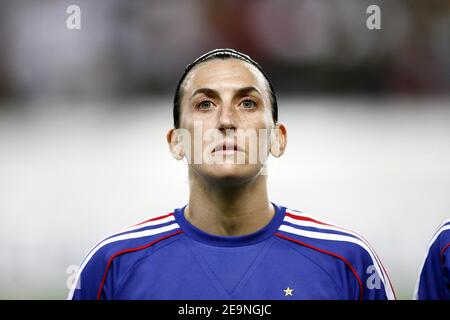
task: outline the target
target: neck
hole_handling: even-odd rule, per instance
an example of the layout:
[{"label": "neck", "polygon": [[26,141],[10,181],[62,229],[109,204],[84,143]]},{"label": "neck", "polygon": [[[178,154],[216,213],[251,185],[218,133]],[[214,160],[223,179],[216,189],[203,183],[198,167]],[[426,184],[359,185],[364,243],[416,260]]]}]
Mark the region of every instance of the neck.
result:
[{"label": "neck", "polygon": [[185,217],[192,224],[204,232],[216,235],[225,236],[236,236],[243,235],[255,232],[259,230],[269,223],[273,216],[275,211],[268,199],[266,179],[266,175],[260,175],[243,183],[232,185],[225,185],[219,182],[212,182],[201,177],[194,173],[190,172],[190,191],[189,203],[185,210]]}]

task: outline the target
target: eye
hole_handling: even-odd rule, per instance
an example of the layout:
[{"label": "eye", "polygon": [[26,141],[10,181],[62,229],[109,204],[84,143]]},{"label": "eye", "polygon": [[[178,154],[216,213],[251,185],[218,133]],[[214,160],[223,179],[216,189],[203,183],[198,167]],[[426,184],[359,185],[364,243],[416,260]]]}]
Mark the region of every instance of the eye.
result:
[{"label": "eye", "polygon": [[211,101],[205,100],[207,101],[204,101],[200,102],[197,106],[198,109],[203,110],[207,110],[211,109],[213,105]]},{"label": "eye", "polygon": [[244,109],[251,109],[256,107],[256,103],[253,100],[247,99],[243,101],[242,100],[241,104]]}]

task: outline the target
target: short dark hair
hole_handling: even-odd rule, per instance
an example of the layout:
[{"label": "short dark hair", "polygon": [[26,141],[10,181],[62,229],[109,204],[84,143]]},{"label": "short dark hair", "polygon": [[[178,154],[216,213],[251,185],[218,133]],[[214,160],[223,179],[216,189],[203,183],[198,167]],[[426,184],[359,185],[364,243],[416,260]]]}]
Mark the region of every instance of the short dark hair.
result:
[{"label": "short dark hair", "polygon": [[259,64],[247,55],[244,54],[235,50],[226,48],[227,49],[216,49],[206,53],[198,58],[193,62],[187,66],[177,86],[175,93],[173,105],[173,113],[174,127],[179,129],[180,121],[181,105],[182,91],[181,93],[182,88],[181,87],[185,79],[191,70],[197,65],[210,60],[217,59],[236,59],[241,60],[250,64],[254,66],[262,73],[266,80],[268,84],[271,103],[272,115],[274,122],[277,123],[278,119],[278,110],[277,99],[272,84],[267,76]]}]

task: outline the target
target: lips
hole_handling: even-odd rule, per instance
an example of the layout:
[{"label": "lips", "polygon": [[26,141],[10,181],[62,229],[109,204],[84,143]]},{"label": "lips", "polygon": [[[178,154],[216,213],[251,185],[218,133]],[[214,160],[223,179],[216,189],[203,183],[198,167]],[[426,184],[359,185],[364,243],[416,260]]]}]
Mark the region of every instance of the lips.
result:
[{"label": "lips", "polygon": [[239,151],[243,152],[243,149],[233,142],[226,142],[226,141],[216,145],[216,146],[212,151],[212,153],[219,151]]}]

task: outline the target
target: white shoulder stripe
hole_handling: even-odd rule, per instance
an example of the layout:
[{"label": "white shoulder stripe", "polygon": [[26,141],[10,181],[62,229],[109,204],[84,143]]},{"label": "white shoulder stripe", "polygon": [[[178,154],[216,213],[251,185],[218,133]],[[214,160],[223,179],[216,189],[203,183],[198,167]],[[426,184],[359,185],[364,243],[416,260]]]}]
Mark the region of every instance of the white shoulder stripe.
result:
[{"label": "white shoulder stripe", "polygon": [[[315,222],[295,219],[288,216],[286,216],[283,220],[292,224],[305,227],[311,227],[320,229],[324,230],[339,231],[337,232],[347,233],[348,235],[352,235],[352,233],[340,228],[336,227],[332,225],[324,224],[320,224]],[[319,232],[321,231],[316,231]]]},{"label": "white shoulder stripe", "polygon": [[[307,226],[315,227],[323,229],[338,231],[347,233],[356,237],[360,238],[360,240],[364,242],[368,245],[369,245],[362,235],[355,231],[337,226],[334,224],[315,217],[309,214],[305,214],[305,212],[300,212],[296,210],[291,210],[297,212],[298,214],[288,212],[295,216],[301,217],[305,217],[311,219],[316,220],[317,222],[293,219],[287,216],[284,218],[287,219],[294,220],[301,223],[302,224],[296,223],[297,224]],[[289,222],[294,223],[296,222],[293,222],[289,221]]]},{"label": "white shoulder stripe", "polygon": [[440,234],[447,230],[450,230],[450,225],[445,226],[445,224],[449,222],[450,220],[448,220],[443,223],[442,223],[433,237],[429,243],[427,249],[423,258],[421,267],[419,272],[413,297],[414,301],[418,299],[418,293],[420,282],[420,278],[427,258],[432,245],[433,245]]},{"label": "white shoulder stripe", "polygon": [[[383,282],[389,286],[387,290],[391,291],[393,296],[395,297],[389,278],[386,271],[385,272],[384,267],[374,250],[366,239],[362,235],[357,232],[344,228],[336,226],[331,223],[324,221],[322,221],[310,215],[305,215],[305,212],[301,212],[296,210],[288,209],[294,211],[297,213],[302,214],[301,216],[297,214],[290,213],[290,214],[301,217],[306,217],[320,222],[322,223],[309,222],[302,220],[296,220],[298,225],[311,226],[323,229],[338,231],[347,233],[356,237],[360,240],[365,243],[368,248],[372,251],[376,262],[379,266],[382,272],[381,276],[382,276],[385,281]],[[286,215],[285,219],[286,218],[293,219],[287,216]],[[294,222],[288,221],[292,223]]]},{"label": "white shoulder stripe", "polygon": [[127,234],[123,234],[103,241],[93,249],[83,261],[82,265],[80,267],[79,271],[70,291],[67,300],[72,300],[75,290],[78,286],[81,274],[87,264],[96,252],[101,248],[111,243],[123,240],[149,236],[157,234],[162,233],[175,229],[180,228],[177,223],[172,223],[172,224],[159,228],[146,230]]},{"label": "white shoulder stripe", "polygon": [[[296,225],[307,227],[312,227],[327,230],[342,232],[355,237],[366,244],[366,245],[371,251],[375,253],[375,252],[366,239],[356,232],[343,228],[335,226],[331,224],[321,221],[323,224],[310,221],[300,220],[294,219],[288,216],[286,216],[283,220]],[[381,262],[376,254],[373,254],[377,262],[381,267]],[[383,273],[382,275],[384,279],[386,278],[383,269]],[[314,218],[314,220],[320,221],[318,220]],[[310,218],[312,217],[307,217]]]},{"label": "white shoulder stripe", "polygon": [[[96,247],[109,238],[111,238],[121,234],[135,230],[141,229],[150,226],[154,226],[166,223],[175,220],[175,216],[171,215],[170,216],[160,219],[146,222],[138,225],[134,225],[130,227],[123,229],[122,231],[116,232],[105,237],[101,240],[97,242],[91,250],[92,251],[96,249]],[[90,253],[89,251],[87,255],[91,254]],[[85,259],[81,262],[83,263]]]},{"label": "white shoulder stripe", "polygon": [[381,279],[384,285],[385,291],[388,299],[395,299],[393,292],[389,284],[386,284],[386,282],[381,271],[380,267],[371,250],[367,247],[365,243],[358,239],[348,236],[316,232],[308,231],[299,229],[286,225],[280,225],[279,230],[298,235],[306,237],[311,238],[326,240],[340,241],[349,242],[356,244],[363,248],[368,253],[372,260],[375,268]]}]

